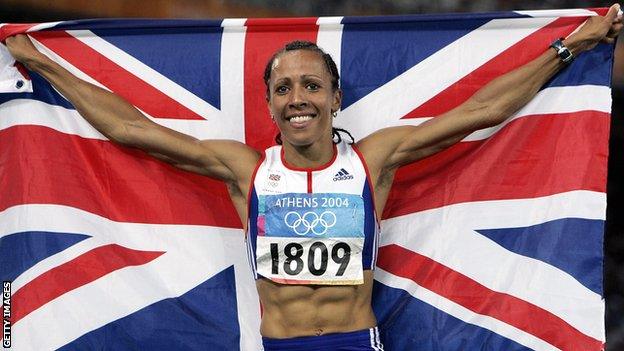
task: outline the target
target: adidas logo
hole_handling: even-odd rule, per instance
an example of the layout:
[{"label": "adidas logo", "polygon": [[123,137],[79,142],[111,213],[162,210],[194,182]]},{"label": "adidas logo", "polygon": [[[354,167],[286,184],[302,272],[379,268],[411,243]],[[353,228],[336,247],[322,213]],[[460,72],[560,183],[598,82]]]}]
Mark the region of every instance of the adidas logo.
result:
[{"label": "adidas logo", "polygon": [[334,175],[333,181],[337,181],[353,179],[354,178],[353,175],[349,174],[344,168],[341,168],[339,172]]}]

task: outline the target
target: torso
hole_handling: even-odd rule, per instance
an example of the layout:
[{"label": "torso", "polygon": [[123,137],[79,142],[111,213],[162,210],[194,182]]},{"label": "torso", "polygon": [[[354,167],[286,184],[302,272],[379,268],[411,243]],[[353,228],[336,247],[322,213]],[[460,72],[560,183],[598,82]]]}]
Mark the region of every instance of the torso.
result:
[{"label": "torso", "polygon": [[[279,147],[267,150],[266,156],[252,181],[254,185],[249,197],[250,205],[248,237],[250,259],[257,279],[257,286],[263,308],[261,331],[263,336],[279,338],[350,331],[373,327],[376,323],[371,307],[371,297],[378,228],[370,183],[362,157],[357,155],[350,145],[340,143],[335,151],[336,159],[316,169],[299,169],[290,167],[282,160]],[[298,262],[283,263],[285,253],[282,248],[289,244],[298,248],[290,248],[290,253],[302,257]],[[308,224],[324,214],[325,223],[321,222],[315,227],[302,223],[298,227],[294,222],[307,213]],[[353,260],[343,261],[346,250],[353,250]],[[309,254],[312,250],[315,254],[312,268],[306,267],[311,261]],[[282,261],[277,264],[273,259],[281,256]],[[260,254],[261,260],[256,261],[256,249]],[[320,260],[323,256],[327,259],[325,264]],[[301,201],[308,203],[299,208]],[[292,207],[297,198],[300,203]]]}]

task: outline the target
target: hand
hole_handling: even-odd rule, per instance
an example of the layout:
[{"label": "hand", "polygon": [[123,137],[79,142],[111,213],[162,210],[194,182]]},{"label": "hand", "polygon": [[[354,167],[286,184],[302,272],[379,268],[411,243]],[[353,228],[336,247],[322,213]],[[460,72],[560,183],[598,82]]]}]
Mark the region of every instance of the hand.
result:
[{"label": "hand", "polygon": [[609,9],[607,13],[604,17],[598,16],[592,16],[581,26],[579,30],[571,35],[563,42],[576,54],[594,48],[599,42],[614,43],[623,26],[622,21],[622,15],[618,13],[620,6],[619,4],[614,4]]},{"label": "hand", "polygon": [[5,42],[8,50],[15,60],[22,63],[28,67],[31,62],[35,59],[43,56],[35,47],[27,35],[23,34],[20,34],[6,38]]}]

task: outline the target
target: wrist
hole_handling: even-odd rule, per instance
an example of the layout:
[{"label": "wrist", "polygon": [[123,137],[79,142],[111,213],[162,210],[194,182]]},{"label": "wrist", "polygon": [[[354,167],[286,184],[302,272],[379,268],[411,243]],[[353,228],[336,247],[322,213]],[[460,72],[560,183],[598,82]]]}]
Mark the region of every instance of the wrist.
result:
[{"label": "wrist", "polygon": [[563,43],[570,51],[575,57],[577,56],[584,51],[585,51],[585,46],[583,41],[582,40],[578,40],[575,36],[571,36],[563,40]]},{"label": "wrist", "polygon": [[563,38],[557,39],[552,42],[550,46],[556,53],[557,56],[563,64],[570,64],[574,60],[575,56],[573,52],[567,47],[563,41]]}]

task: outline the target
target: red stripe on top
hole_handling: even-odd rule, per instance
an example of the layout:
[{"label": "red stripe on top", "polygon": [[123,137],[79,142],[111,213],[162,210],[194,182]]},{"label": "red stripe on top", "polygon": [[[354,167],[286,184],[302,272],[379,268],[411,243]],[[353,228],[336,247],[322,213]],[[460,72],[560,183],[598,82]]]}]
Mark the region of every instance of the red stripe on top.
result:
[{"label": "red stripe on top", "polygon": [[380,218],[377,211],[376,200],[374,188],[373,183],[372,185],[373,179],[370,173],[367,163],[363,155],[360,151],[355,144],[351,144],[354,151],[358,156],[364,168],[367,177],[366,182],[370,192],[372,200],[373,206],[373,210],[375,214],[375,221],[379,229],[380,226],[379,219]]},{"label": "red stripe on top", "polygon": [[589,190],[605,192],[609,128],[609,114],[595,111],[584,111],[567,114],[535,115],[514,120],[489,139],[470,142],[461,142],[446,150],[398,170],[383,215],[384,219],[461,202],[540,197],[573,190]]},{"label": "red stripe on top", "polygon": [[246,23],[247,28],[245,41],[244,72],[245,131],[246,143],[257,150],[263,150],[274,144],[274,138],[278,131],[276,127],[271,121],[266,98],[266,88],[263,78],[265,67],[271,56],[277,51],[283,48],[286,43],[295,40],[304,40],[316,42],[318,30],[316,23],[317,18],[285,18],[283,19],[249,19]]},{"label": "red stripe on top", "polygon": [[393,244],[379,249],[378,267],[398,276],[412,280],[417,284],[462,306],[478,314],[492,317],[533,335],[562,350],[578,351],[601,350],[603,346],[602,342],[580,332],[561,318],[538,306],[508,294],[495,291],[488,288],[460,273],[429,258]]},{"label": "red stripe on top", "polygon": [[546,51],[554,39],[566,36],[585,21],[587,17],[564,17],[556,20],[518,42],[453,84],[412,111],[402,118],[433,117],[440,115],[458,106],[465,101],[477,91],[493,79],[517,68],[534,59]]},{"label": "red stripe on top", "polygon": [[53,32],[42,32],[30,33],[34,38],[76,67],[112,91],[151,116],[160,118],[179,119],[204,120],[204,118],[153,86],[126,70],[97,51],[65,32],[55,31]]},{"label": "red stripe on top", "polygon": [[313,191],[313,175],[312,171],[308,171],[306,172],[307,180],[307,193],[312,193]]},{"label": "red stripe on top", "polygon": [[0,41],[4,42],[7,37],[15,35],[24,33],[31,28],[39,24],[40,23],[20,23],[18,24],[6,24],[0,27]]},{"label": "red stripe on top", "polygon": [[257,173],[260,167],[264,162],[266,158],[265,152],[263,151],[253,170],[246,198],[247,198],[247,219],[244,224],[245,235],[247,238],[247,232],[249,229],[249,219],[251,211],[251,199],[253,191],[255,187],[255,182]]},{"label": "red stripe on top", "polygon": [[139,251],[130,249],[114,244],[110,244],[93,249],[40,275],[15,292],[13,296],[13,311],[12,322],[16,323],[24,317],[49,302],[66,293],[96,280],[112,272],[125,267],[143,265],[155,259],[165,252]]},{"label": "red stripe on top", "polygon": [[139,150],[117,146],[108,141],[88,139],[73,135],[64,134],[46,127],[21,125],[0,131],[0,189],[5,189],[0,198],[0,211],[12,206],[24,204],[55,204],[75,207],[116,221],[141,223],[206,225],[235,228],[242,227],[224,183],[202,176],[180,170],[156,160]]}]

